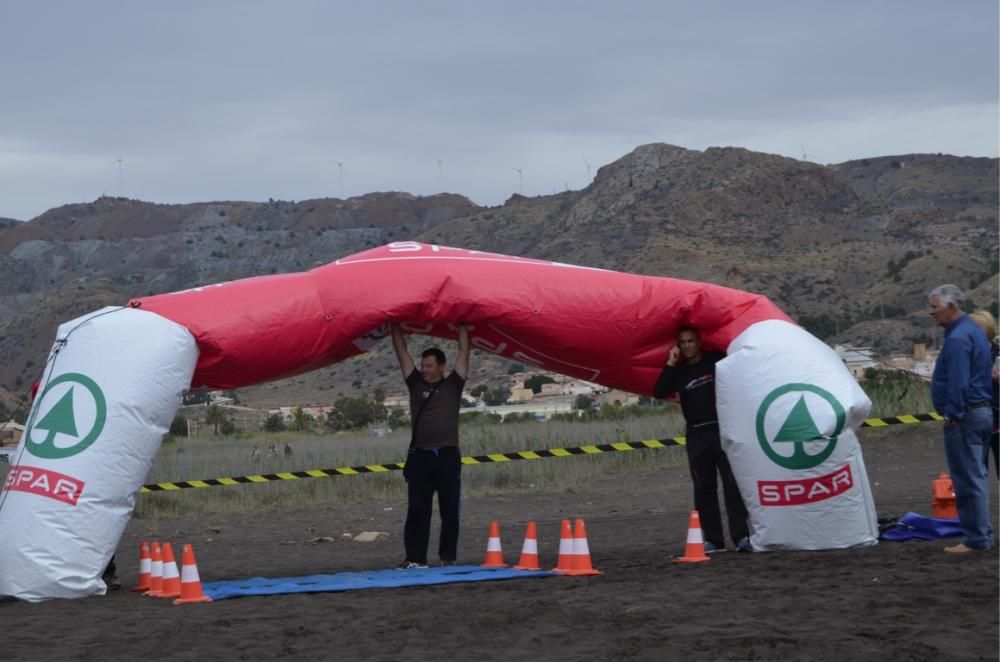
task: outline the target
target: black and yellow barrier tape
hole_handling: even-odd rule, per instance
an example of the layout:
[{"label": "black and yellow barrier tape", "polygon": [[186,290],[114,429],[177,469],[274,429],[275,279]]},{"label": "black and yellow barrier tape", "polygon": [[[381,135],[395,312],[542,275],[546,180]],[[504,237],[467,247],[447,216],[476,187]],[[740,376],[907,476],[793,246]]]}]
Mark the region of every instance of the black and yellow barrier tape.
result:
[{"label": "black and yellow barrier tape", "polygon": [[[266,482],[390,472],[403,470],[404,463],[394,463],[264,474],[148,484],[141,488],[140,493],[174,491],[189,488],[198,488]],[[587,445],[573,447],[498,453],[462,457],[462,463],[469,465],[561,457],[566,457],[638,450],[663,448],[685,444],[685,437]],[[940,421],[944,418],[935,413],[900,415],[891,417],[866,419],[861,427],[879,428],[893,425]]]}]

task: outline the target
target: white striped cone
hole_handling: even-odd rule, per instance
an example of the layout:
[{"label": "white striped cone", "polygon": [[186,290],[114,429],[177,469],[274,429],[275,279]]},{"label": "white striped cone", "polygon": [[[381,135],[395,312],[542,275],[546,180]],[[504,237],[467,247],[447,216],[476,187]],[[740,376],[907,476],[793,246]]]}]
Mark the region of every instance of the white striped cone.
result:
[{"label": "white striped cone", "polygon": [[557,565],[553,570],[559,573],[566,573],[573,569],[573,565],[574,543],[572,525],[568,519],[564,519],[562,523]]},{"label": "white striped cone", "polygon": [[535,521],[530,521],[527,526],[525,537],[519,562],[514,568],[520,570],[540,570],[537,542],[537,529]]},{"label": "white striped cone", "polygon": [[143,595],[152,596],[156,596],[162,591],[162,581],[163,567],[161,551],[159,543],[154,541],[151,546],[151,556],[150,589]]},{"label": "white striped cone", "polygon": [[182,550],[180,597],[173,602],[174,605],[211,602],[211,598],[204,594],[196,564],[193,546],[185,543]]},{"label": "white striped cone", "polygon": [[155,597],[166,598],[177,598],[180,594],[180,576],[170,542],[163,545],[163,572],[162,591]]},{"label": "white striped cone", "polygon": [[579,576],[582,575],[597,575],[602,573],[592,567],[592,565],[584,521],[581,519],[577,519],[575,525],[573,540],[573,552],[570,570],[564,574]]},{"label": "white striped cone", "polygon": [[144,592],[151,588],[150,582],[151,568],[150,548],[146,541],[140,541],[139,578],[137,584],[129,590],[133,592]]},{"label": "white striped cone", "polygon": [[676,562],[691,563],[708,561],[709,557],[705,554],[703,535],[700,525],[700,518],[697,510],[693,510],[690,515],[689,520],[689,525],[684,555],[675,559]]},{"label": "white striped cone", "polygon": [[485,559],[481,567],[491,567],[496,568],[507,567],[503,559],[498,522],[491,522]]}]

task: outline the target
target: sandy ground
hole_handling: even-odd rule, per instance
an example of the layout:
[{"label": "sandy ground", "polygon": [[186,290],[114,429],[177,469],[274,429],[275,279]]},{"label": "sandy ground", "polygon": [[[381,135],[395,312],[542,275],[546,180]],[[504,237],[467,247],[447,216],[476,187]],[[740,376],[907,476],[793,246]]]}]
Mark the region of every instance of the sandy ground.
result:
[{"label": "sandy ground", "polygon": [[[341,593],[245,598],[181,607],[122,591],[83,600],[0,604],[0,660],[181,660],[318,659],[417,660],[443,658],[470,660],[969,660],[998,659],[998,551],[958,557],[942,553],[945,542],[884,543],[864,550],[716,555],[708,564],[672,564],[670,556],[682,550],[691,498],[685,467],[654,474],[607,477],[580,493],[519,494],[464,501],[460,562],[481,562],[489,520],[500,521],[507,562],[516,561],[526,520],[538,521],[543,565],[555,560],[561,518],[585,517],[595,565],[606,573],[599,577],[541,579]],[[401,561],[403,502],[392,502],[337,509],[318,508],[239,516],[132,521],[118,549],[123,583],[135,582],[137,540],[155,534],[161,540],[195,543],[201,575],[205,581],[263,576],[292,576],[387,567]],[[910,510],[930,515],[930,483],[945,466],[938,424],[922,424],[885,431],[863,431],[863,445],[880,517],[898,516]],[[339,540],[342,532],[390,531],[390,539],[370,544]],[[320,536],[339,538],[335,542],[311,543]]]}]

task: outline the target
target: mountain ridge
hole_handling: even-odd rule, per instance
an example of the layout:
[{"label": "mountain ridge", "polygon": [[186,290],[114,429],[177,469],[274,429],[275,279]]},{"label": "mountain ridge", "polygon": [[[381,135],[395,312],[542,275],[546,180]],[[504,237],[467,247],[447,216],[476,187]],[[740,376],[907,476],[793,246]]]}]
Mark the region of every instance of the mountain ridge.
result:
[{"label": "mountain ridge", "polygon": [[[830,340],[850,340],[875,345],[880,351],[903,350],[912,342],[933,340],[934,330],[923,309],[927,289],[951,281],[968,290],[978,304],[996,306],[998,159],[921,154],[876,157],[826,166],[734,147],[697,150],[653,142],[600,167],[586,189],[533,197],[514,195],[498,207],[483,207],[458,194],[419,195],[383,191],[345,199],[258,202],[226,201],[165,205],[111,197],[57,207],[27,222],[0,223],[0,385],[16,392],[34,379],[59,323],[105,303],[244,277],[303,270],[389,241],[416,240],[645,274],[704,281],[765,294],[811,330]],[[391,353],[381,346],[369,355],[316,374],[249,390],[248,399],[274,403],[274,398],[307,401],[395,382]],[[503,369],[484,357],[489,372]]]}]

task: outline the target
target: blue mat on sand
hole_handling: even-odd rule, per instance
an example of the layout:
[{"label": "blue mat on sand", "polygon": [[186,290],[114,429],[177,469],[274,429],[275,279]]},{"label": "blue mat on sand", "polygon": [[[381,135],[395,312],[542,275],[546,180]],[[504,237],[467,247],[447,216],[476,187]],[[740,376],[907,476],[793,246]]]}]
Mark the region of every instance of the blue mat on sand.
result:
[{"label": "blue mat on sand", "polygon": [[241,580],[209,582],[203,583],[204,593],[214,600],[238,597],[300,593],[335,592],[379,588],[393,588],[467,582],[491,581],[535,577],[559,576],[551,571],[526,571],[501,568],[484,568],[477,566],[451,566],[400,571],[395,569],[280,578],[264,578],[260,577]]},{"label": "blue mat on sand", "polygon": [[913,512],[909,512],[899,519],[894,527],[882,533],[880,537],[884,540],[900,542],[912,540],[933,540],[961,536],[962,532],[958,519],[946,519],[925,517]]}]

